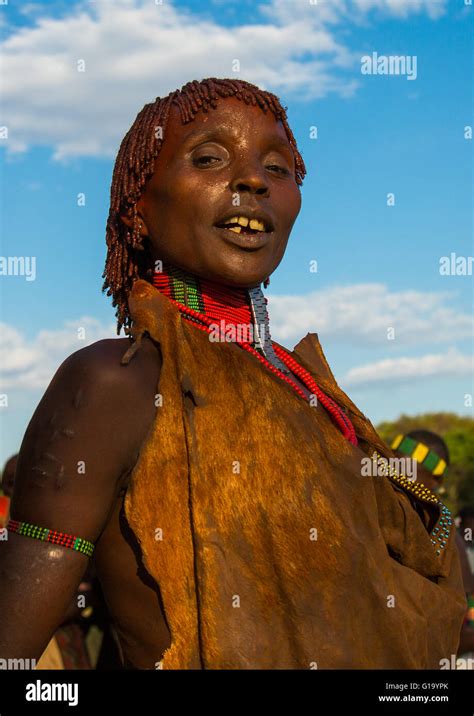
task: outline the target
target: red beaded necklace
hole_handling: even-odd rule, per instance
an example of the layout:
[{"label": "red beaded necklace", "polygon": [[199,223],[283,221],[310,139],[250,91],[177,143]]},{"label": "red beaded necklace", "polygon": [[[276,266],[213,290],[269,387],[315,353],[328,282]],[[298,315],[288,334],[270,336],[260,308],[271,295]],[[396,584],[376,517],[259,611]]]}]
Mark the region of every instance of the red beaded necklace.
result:
[{"label": "red beaded necklace", "polygon": [[[223,286],[212,281],[200,278],[168,265],[162,272],[155,271],[153,278],[153,285],[177,305],[182,316],[198,328],[208,333],[217,329],[225,338],[228,329],[245,326],[252,327],[252,311],[249,290]],[[291,374],[296,376],[327,411],[343,434],[350,443],[357,445],[357,439],[353,425],[348,417],[337,404],[320,389],[313,377],[288,354],[284,349],[272,342],[272,348],[283,370],[268,360],[263,351],[254,347],[252,338],[253,332],[249,329],[248,337],[240,335],[232,340],[256,358],[271,372],[290,386],[303,400],[309,400],[304,392],[291,378]],[[266,320],[268,324],[268,313],[265,308]]]}]

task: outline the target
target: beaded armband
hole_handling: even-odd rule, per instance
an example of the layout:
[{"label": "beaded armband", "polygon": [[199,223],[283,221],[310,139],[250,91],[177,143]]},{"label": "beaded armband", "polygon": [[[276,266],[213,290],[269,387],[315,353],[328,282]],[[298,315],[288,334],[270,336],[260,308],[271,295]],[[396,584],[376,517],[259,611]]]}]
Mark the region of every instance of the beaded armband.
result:
[{"label": "beaded armband", "polygon": [[10,519],[7,525],[7,531],[15,532],[21,535],[69,548],[79,552],[91,558],[94,549],[94,544],[87,540],[71,535],[54,530],[41,527],[25,522]]},{"label": "beaded armband", "polygon": [[378,465],[384,465],[388,477],[407,492],[423,502],[438,506],[441,513],[440,518],[437,524],[430,533],[431,541],[436,549],[436,554],[439,555],[446,545],[448,540],[453,519],[450,511],[436,495],[431,490],[421,483],[414,482],[406,477],[397,473],[394,467],[390,466],[387,459],[381,456],[378,452],[374,451],[371,458],[376,460]]}]

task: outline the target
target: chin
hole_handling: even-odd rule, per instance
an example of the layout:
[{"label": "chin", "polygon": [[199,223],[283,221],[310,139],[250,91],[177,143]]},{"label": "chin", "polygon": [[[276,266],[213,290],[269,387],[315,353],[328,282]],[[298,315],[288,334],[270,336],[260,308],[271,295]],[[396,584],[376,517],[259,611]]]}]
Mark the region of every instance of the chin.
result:
[{"label": "chin", "polygon": [[269,276],[272,271],[263,271],[260,269],[251,269],[233,266],[231,267],[227,267],[217,271],[208,274],[208,278],[225,284],[230,286],[247,289],[260,285]]}]

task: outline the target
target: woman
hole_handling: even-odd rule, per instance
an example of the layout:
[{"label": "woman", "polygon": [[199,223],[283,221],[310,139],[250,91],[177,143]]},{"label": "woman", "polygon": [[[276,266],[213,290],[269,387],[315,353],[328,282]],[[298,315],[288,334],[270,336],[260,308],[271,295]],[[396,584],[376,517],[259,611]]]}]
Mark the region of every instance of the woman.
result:
[{"label": "woman", "polygon": [[[300,187],[306,170],[278,98],[243,81],[209,79],[191,83],[143,108],[122,143],[115,165],[107,230],[108,251],[104,284],[117,307],[118,329],[125,325],[129,338],[99,342],[70,356],[58,371],[30,422],[20,453],[9,543],[0,553],[7,584],[0,599],[0,615],[16,600],[35,618],[27,631],[20,616],[1,625],[2,654],[40,655],[79,582],[91,553],[119,636],[125,666],[139,668],[439,668],[439,660],[456,649],[465,606],[449,516],[434,494],[397,476],[379,475],[384,455],[391,455],[368,422],[337,385],[314,334],[308,334],[291,353],[271,340],[262,286],[280,263],[301,204]],[[40,527],[62,531],[61,546],[33,538]],[[374,454],[371,476],[361,463]]]}]

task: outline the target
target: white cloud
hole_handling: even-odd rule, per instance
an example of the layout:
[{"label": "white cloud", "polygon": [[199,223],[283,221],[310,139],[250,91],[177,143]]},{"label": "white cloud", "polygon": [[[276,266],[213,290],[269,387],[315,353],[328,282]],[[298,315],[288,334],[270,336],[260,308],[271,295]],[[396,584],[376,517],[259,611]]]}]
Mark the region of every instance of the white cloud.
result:
[{"label": "white cloud", "polygon": [[457,377],[472,376],[474,365],[474,357],[461,354],[456,350],[451,348],[447,352],[439,354],[430,354],[419,357],[403,357],[382,360],[350,369],[341,381],[344,386],[353,387],[377,385],[389,382],[392,386],[400,383],[432,377]]},{"label": "white cloud", "polygon": [[[332,92],[349,97],[355,90],[358,82],[343,71],[356,61],[356,56],[336,38],[335,25],[344,18],[378,9],[391,16],[423,11],[434,17],[445,6],[445,0],[341,0],[333,3],[323,0],[315,5],[277,0],[264,6],[264,19],[259,23],[227,27],[214,20],[193,14],[168,0],[161,5],[145,0],[116,0],[72,7],[69,15],[56,18],[37,16],[33,25],[16,30],[0,46],[3,63],[3,111],[1,123],[10,128],[6,148],[11,152],[23,152],[33,145],[53,146],[56,160],[76,156],[115,156],[120,140],[143,105],[158,96],[162,96],[193,78],[233,76],[231,63],[237,57],[241,63],[241,77],[280,94],[314,99]],[[77,72],[77,62],[85,60],[85,72]],[[29,9],[36,12],[38,7],[30,4]]]},{"label": "white cloud", "polygon": [[[45,389],[59,366],[68,355],[100,339],[115,337],[115,324],[105,325],[93,318],[85,316],[75,321],[67,321],[59,330],[43,330],[32,340],[27,340],[24,334],[7,324],[0,324],[0,364],[2,368],[0,381],[2,391],[17,389]],[[83,339],[79,337],[84,335]]]},{"label": "white cloud", "polygon": [[[398,344],[444,342],[449,343],[470,334],[473,319],[443,304],[449,296],[411,291],[390,293],[385,286],[374,284],[329,289],[302,296],[272,296],[269,304],[273,337],[283,342],[289,338],[300,339],[307,331],[318,332],[324,345],[338,341],[354,344],[387,346],[386,331],[388,325],[395,326]],[[115,324],[103,324],[95,318],[85,316],[77,320],[66,321],[60,329],[40,331],[34,339],[28,340],[22,332],[7,324],[0,324],[0,363],[2,367],[0,391],[45,389],[59,366],[68,355],[98,340],[116,337]],[[348,387],[378,385],[389,381],[393,384],[428,377],[455,377],[472,375],[474,359],[451,347],[443,353],[426,354],[420,357],[401,357],[384,359],[351,368],[339,382]],[[85,331],[85,340],[79,338],[79,329]]]},{"label": "white cloud", "polygon": [[287,341],[299,339],[308,332],[317,332],[325,345],[329,340],[366,346],[387,345],[387,329],[394,328],[394,345],[447,343],[471,336],[473,327],[473,317],[458,311],[448,304],[453,296],[449,293],[422,292],[413,290],[391,291],[383,284],[359,284],[343,287],[333,287],[298,296],[269,296],[269,308],[273,337],[277,340]]},{"label": "white cloud", "polygon": [[271,19],[276,17],[282,22],[292,22],[296,18],[303,18],[308,22],[324,25],[335,25],[344,21],[360,23],[365,20],[370,13],[376,13],[380,16],[398,19],[404,19],[413,14],[426,14],[431,19],[439,19],[446,11],[448,0],[304,0],[300,2],[292,0],[274,0],[270,3],[260,6],[264,15]]},{"label": "white cloud", "polygon": [[44,9],[39,3],[26,3],[19,7],[19,12],[24,15],[27,16],[34,14],[41,14]]},{"label": "white cloud", "polygon": [[430,18],[436,19],[444,14],[447,4],[446,0],[353,0],[355,7],[359,10],[366,12],[374,9],[383,11],[394,16],[405,18],[411,14],[426,12]]}]

